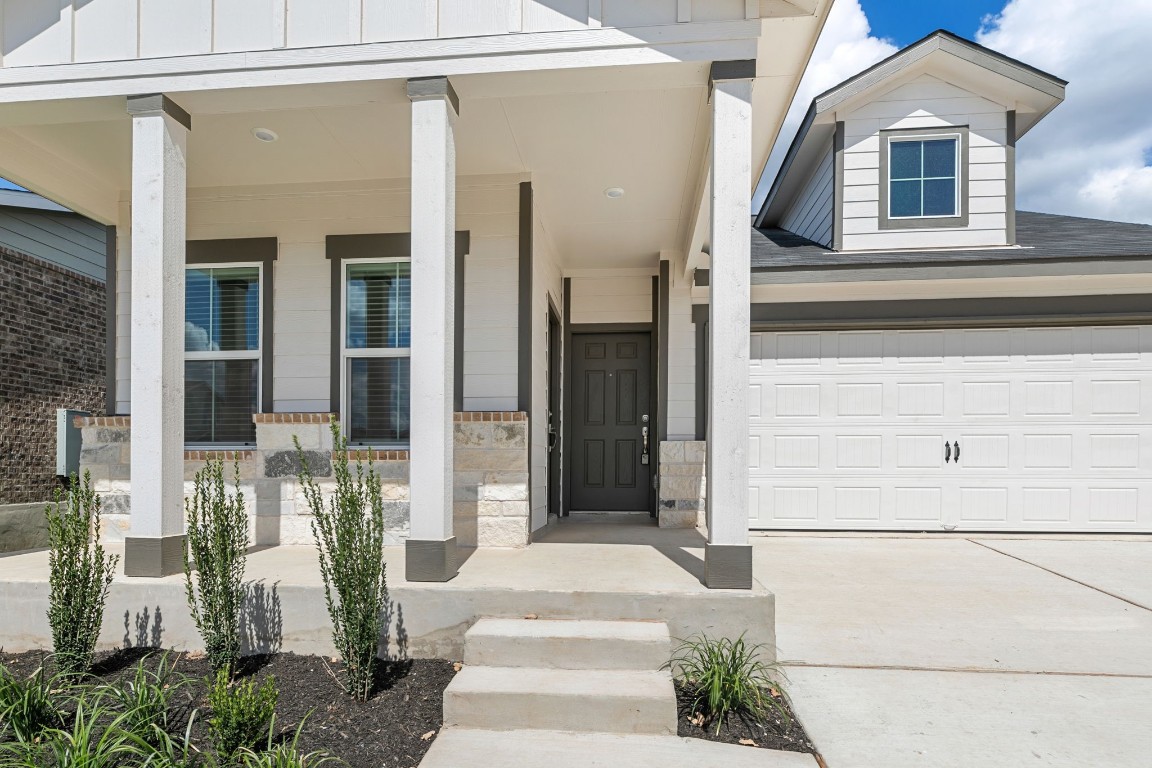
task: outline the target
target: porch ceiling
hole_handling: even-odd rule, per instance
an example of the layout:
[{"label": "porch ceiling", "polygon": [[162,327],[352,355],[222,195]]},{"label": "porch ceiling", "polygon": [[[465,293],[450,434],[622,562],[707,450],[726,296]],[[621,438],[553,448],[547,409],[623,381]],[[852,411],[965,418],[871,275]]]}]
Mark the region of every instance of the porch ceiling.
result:
[{"label": "porch ceiling", "polygon": [[[706,144],[707,63],[683,63],[651,66],[463,76],[452,80],[462,100],[457,132],[458,172],[461,176],[529,173],[534,181],[537,206],[558,254],[567,267],[652,266],[660,250],[676,250],[683,239]],[[193,188],[272,185],[407,178],[410,173],[410,108],[403,81],[194,92],[172,96],[194,116],[189,141],[189,185]],[[7,105],[0,112],[0,130],[38,148],[124,195],[130,184],[131,126],[121,98]],[[259,143],[250,132],[257,127],[270,128],[280,136],[275,143]],[[609,187],[624,187],[625,197],[611,201],[603,193]],[[67,191],[41,187],[35,190],[66,201]]]}]

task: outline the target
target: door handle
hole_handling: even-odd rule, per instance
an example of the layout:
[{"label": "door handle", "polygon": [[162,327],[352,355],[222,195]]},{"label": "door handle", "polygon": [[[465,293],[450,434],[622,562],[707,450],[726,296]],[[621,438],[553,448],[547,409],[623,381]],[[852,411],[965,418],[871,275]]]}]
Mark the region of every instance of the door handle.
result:
[{"label": "door handle", "polygon": [[548,440],[547,451],[553,451],[557,443],[558,433],[549,425],[548,434]]},{"label": "door handle", "polygon": [[958,441],[954,441],[954,458],[956,463],[958,464],[960,460],[960,447]]},{"label": "door handle", "polygon": [[642,429],[642,455],[641,457],[642,465],[647,465],[649,462],[649,427],[645,425]]},{"label": "door handle", "polygon": [[945,441],[945,454],[944,459],[946,463],[949,463],[951,458],[951,447],[947,441]]}]

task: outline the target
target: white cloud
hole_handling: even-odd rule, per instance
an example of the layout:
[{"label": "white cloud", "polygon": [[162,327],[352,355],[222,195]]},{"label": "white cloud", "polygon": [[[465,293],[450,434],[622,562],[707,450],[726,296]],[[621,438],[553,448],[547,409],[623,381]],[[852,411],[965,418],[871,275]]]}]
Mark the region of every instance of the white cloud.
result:
[{"label": "white cloud", "polygon": [[1011,0],[999,15],[986,19],[976,41],[1069,81],[1066,101],[1021,140],[1018,149],[1017,190],[1018,208],[1107,219],[1152,223],[1152,168],[1147,165],[1152,142],[1152,78],[1148,77],[1149,44],[1152,40],[1152,3],[1147,0],[1114,0],[1105,4],[1071,0]]},{"label": "white cloud", "polygon": [[871,36],[868,19],[857,0],[836,0],[832,7],[807,69],[781,129],[779,139],[773,150],[755,197],[753,207],[757,211],[767,193],[791,142],[813,98],[832,87],[896,52],[897,48],[890,41]]}]

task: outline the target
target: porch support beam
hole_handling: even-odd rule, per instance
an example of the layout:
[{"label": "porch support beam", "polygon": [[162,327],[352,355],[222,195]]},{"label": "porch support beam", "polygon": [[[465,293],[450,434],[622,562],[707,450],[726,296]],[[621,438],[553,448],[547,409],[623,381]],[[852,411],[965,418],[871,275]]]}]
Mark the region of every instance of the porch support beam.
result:
[{"label": "porch support beam", "polygon": [[409,79],[407,92],[412,103],[411,243],[412,268],[411,413],[410,444],[410,537],[406,544],[406,578],[410,581],[448,581],[457,574],[456,542],[453,531],[453,441],[455,358],[455,237],[456,177],[454,128],[459,102],[447,77]]},{"label": "porch support beam", "polygon": [[191,124],[187,113],[161,94],[128,97],[127,108],[132,117],[131,234],[131,462],[131,529],[125,541],[124,573],[129,576],[159,577],[177,573],[183,569],[184,491],[184,337],[187,135]]},{"label": "porch support beam", "polygon": [[752,561],[748,535],[748,381],[750,318],[750,191],[752,187],[752,79],[754,72],[742,62],[715,62],[712,71],[712,124],[710,204],[711,253],[708,362],[709,390],[706,452],[708,540],[705,550],[705,583],[709,588],[752,588]]}]

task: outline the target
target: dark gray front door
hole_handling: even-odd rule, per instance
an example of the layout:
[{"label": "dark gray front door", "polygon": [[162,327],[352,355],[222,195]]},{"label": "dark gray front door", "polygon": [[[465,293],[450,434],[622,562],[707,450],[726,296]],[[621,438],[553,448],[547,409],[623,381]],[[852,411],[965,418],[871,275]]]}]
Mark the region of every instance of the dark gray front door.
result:
[{"label": "dark gray front door", "polygon": [[645,444],[651,449],[651,360],[650,337],[649,333],[588,333],[573,335],[572,415],[572,486],[570,506],[571,511],[646,511],[649,507],[652,465]]}]

